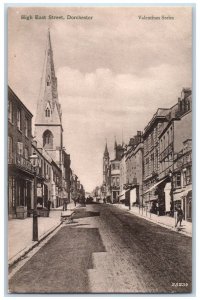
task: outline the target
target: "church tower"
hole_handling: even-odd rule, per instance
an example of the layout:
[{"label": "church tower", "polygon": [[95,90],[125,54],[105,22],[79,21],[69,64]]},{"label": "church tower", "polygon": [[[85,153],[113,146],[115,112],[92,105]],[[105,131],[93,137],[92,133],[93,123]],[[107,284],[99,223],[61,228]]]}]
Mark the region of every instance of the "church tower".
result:
[{"label": "church tower", "polygon": [[103,159],[103,183],[107,184],[106,185],[108,184],[109,168],[109,154],[107,146],[107,141],[106,143]]},{"label": "church tower", "polygon": [[50,32],[48,29],[47,41],[43,71],[41,82],[40,91],[37,107],[36,117],[35,122],[35,136],[39,142],[43,147],[51,156],[57,164],[61,166],[62,157],[61,156],[61,150],[63,147],[63,138],[62,115],[61,108],[60,104],[58,100],[57,83],[57,79],[55,75],[54,63],[53,58],[53,52],[51,42]]},{"label": "church tower", "polygon": [[114,147],[115,153],[115,160],[116,160],[120,161],[124,152],[123,145],[117,144],[116,137],[115,139]]}]

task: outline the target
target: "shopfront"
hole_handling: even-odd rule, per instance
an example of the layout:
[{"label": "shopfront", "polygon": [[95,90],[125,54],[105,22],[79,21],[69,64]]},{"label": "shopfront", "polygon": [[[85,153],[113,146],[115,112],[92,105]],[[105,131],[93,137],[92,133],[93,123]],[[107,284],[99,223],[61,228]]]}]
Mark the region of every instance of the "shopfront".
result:
[{"label": "shopfront", "polygon": [[188,188],[184,190],[182,190],[173,194],[174,202],[174,207],[176,207],[180,205],[183,211],[184,215],[184,220],[191,222],[192,222],[192,188]]},{"label": "shopfront", "polygon": [[27,217],[28,216],[28,212],[31,207],[32,191],[32,183],[31,174],[23,174],[23,172],[20,172],[20,177],[18,172],[14,172],[10,173],[8,183],[8,200],[9,218],[16,218],[23,219]]},{"label": "shopfront", "polygon": [[192,188],[189,188],[183,192],[182,201],[183,201],[183,205],[185,220],[189,222],[192,222]]}]

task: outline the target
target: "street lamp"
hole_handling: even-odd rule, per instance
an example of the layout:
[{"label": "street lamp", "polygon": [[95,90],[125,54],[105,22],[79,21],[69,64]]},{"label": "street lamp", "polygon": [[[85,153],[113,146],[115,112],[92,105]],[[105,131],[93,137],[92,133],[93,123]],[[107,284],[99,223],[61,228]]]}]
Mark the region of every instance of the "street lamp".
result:
[{"label": "street lamp", "polygon": [[38,157],[34,151],[33,153],[30,157],[30,160],[33,167],[34,177],[34,201],[33,218],[33,236],[32,240],[34,241],[38,241],[38,223],[37,206],[37,178],[36,176],[38,164]]},{"label": "street lamp", "polygon": [[175,208],[173,196],[173,174],[170,168],[169,172],[169,176],[171,181],[171,205],[175,221],[175,226],[176,224],[176,219],[175,212]]}]

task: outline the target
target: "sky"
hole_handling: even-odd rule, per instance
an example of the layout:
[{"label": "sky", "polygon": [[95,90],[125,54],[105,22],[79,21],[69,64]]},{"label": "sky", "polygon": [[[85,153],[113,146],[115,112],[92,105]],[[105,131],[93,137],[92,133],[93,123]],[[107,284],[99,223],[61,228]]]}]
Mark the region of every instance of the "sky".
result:
[{"label": "sky", "polygon": [[[78,176],[87,191],[92,191],[96,185],[102,184],[102,162],[106,139],[111,159],[113,158],[113,152],[115,136],[118,143],[122,143],[122,131],[125,144],[139,130],[143,130],[159,106],[168,108],[175,104],[180,96],[182,87],[192,87],[192,19],[191,8],[183,7],[129,7],[107,8],[99,7],[87,8],[83,7],[25,8],[10,8],[8,19],[8,83],[13,90],[35,117],[44,60],[48,26],[50,28],[55,70],[58,82],[58,94],[62,109],[64,134],[64,145],[71,156],[72,168]],[[67,19],[67,15],[74,16],[92,16],[92,20],[85,20]],[[63,20],[48,20],[48,15],[63,16]],[[22,15],[33,15],[33,20],[20,19]],[[46,16],[46,20],[34,20],[35,15]],[[139,19],[139,16],[152,17],[160,17],[160,19]],[[162,16],[172,18],[163,20]]]}]

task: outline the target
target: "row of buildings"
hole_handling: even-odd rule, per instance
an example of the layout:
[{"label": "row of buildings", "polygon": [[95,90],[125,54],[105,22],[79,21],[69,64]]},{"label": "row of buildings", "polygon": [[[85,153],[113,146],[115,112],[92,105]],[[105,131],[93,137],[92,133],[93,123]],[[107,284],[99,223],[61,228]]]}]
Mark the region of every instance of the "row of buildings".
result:
[{"label": "row of buildings", "polygon": [[58,207],[72,200],[78,200],[85,196],[84,188],[78,177],[71,169],[71,163],[70,154],[67,153],[63,143],[63,136],[62,115],[61,106],[58,100],[57,85],[57,79],[55,75],[52,46],[51,45],[50,32],[48,32],[47,45],[45,55],[44,71],[42,77],[40,93],[37,105],[37,110],[35,118],[35,131],[33,137],[32,130],[32,114],[9,86],[8,89],[8,210],[9,218],[24,218],[30,215],[34,206],[34,171],[30,158],[33,154],[38,156],[38,165],[36,169],[37,187],[36,186],[38,208]]},{"label": "row of buildings", "polygon": [[115,153],[114,159],[110,160],[107,144],[106,144],[103,159],[103,183],[98,192],[100,197],[112,203],[119,202],[123,202],[130,206],[135,205],[141,207],[146,207],[149,211],[161,215],[168,214],[173,216],[177,205],[181,205],[184,212],[184,219],[192,221],[192,91],[188,88],[183,88],[176,104],[170,108],[159,108],[146,126],[143,132],[138,130],[136,135],[130,139],[129,143],[120,145],[115,141],[114,149]]}]

